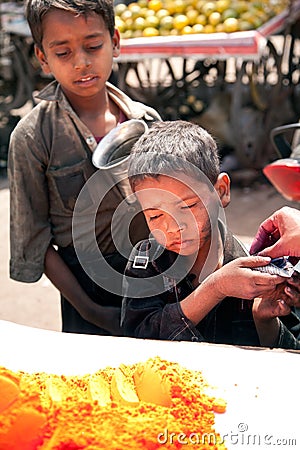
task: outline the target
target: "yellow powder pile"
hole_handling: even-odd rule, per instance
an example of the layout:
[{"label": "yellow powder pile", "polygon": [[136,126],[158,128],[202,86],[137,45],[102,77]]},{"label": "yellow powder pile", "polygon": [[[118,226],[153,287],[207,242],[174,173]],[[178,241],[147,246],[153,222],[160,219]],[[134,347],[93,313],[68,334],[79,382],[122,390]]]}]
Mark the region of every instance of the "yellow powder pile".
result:
[{"label": "yellow powder pile", "polygon": [[155,357],[145,362],[131,365],[121,365],[117,368],[108,368],[82,376],[64,376],[42,373],[13,372],[5,368],[0,368],[0,450],[137,450],[174,449],[185,448],[219,450],[225,448],[221,438],[214,430],[214,412],[225,412],[226,406],[224,400],[211,397],[204,392],[208,386],[200,372],[188,370],[178,364]]}]

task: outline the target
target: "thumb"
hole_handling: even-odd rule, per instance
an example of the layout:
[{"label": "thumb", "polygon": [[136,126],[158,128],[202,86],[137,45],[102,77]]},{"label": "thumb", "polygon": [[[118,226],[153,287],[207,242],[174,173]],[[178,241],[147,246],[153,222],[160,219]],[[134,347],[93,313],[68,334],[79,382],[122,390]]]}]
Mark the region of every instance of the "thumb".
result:
[{"label": "thumb", "polygon": [[253,241],[250,248],[250,254],[254,254],[258,253],[261,249],[264,249],[267,245],[271,243],[270,240],[270,234],[267,232],[261,227],[260,228],[253,240]]},{"label": "thumb", "polygon": [[268,256],[273,259],[278,257],[282,257],[284,253],[283,252],[280,241],[277,241],[276,243],[269,247],[267,247],[258,253],[258,256],[262,256],[264,257]]},{"label": "thumb", "polygon": [[270,263],[271,259],[269,256],[263,256],[255,255],[257,256],[253,256],[245,257],[241,258],[241,262],[240,266],[243,267],[252,268],[256,267],[265,266]]}]

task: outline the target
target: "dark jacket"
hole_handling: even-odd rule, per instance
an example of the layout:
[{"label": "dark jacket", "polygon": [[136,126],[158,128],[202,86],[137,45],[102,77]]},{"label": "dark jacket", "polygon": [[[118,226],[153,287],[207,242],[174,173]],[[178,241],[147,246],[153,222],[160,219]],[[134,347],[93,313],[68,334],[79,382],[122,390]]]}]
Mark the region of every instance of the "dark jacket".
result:
[{"label": "dark jacket", "polygon": [[[168,340],[204,341],[212,343],[230,344],[252,346],[259,346],[259,340],[252,314],[253,301],[237,298],[227,297],[212,309],[202,321],[195,326],[183,313],[179,302],[187,297],[194,289],[189,275],[181,277],[174,271],[168,273],[168,270],[180,256],[163,248],[154,240],[148,240],[140,242],[135,248],[127,265],[124,286],[124,296],[122,310],[122,323],[125,335],[133,337]],[[220,228],[224,249],[224,264],[237,258],[248,254],[242,243],[220,224]],[[277,346],[285,348],[297,348],[297,341],[294,336],[282,323]],[[299,334],[299,319],[292,313],[288,318],[289,324],[295,334]],[[137,283],[135,279],[140,279],[141,283]]]}]

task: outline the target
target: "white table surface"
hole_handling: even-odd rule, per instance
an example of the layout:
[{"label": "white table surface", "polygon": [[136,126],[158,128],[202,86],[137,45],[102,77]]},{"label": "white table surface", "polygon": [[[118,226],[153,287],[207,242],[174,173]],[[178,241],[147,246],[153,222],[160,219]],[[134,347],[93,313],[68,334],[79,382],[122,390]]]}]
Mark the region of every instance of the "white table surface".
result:
[{"label": "white table surface", "polygon": [[225,441],[229,449],[243,450],[254,449],[287,449],[300,450],[300,431],[298,410],[300,397],[300,353],[280,350],[255,349],[200,343],[158,341],[126,338],[71,334],[33,328],[0,320],[0,365],[12,370],[23,370],[29,372],[43,371],[68,375],[82,375],[109,366],[117,367],[120,363],[129,364],[144,361],[155,356],[179,363],[188,369],[201,370],[208,382],[217,388],[217,393],[228,401],[226,414],[216,414],[216,430],[222,435],[228,435]]}]

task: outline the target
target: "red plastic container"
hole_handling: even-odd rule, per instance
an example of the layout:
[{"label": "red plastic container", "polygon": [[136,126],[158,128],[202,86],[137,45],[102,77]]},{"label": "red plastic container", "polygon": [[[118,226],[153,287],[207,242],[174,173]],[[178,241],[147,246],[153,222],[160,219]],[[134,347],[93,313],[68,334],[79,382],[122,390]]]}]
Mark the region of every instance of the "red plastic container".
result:
[{"label": "red plastic container", "polygon": [[269,164],[263,168],[263,173],[283,197],[291,201],[300,201],[300,160],[289,158],[281,159]]}]

